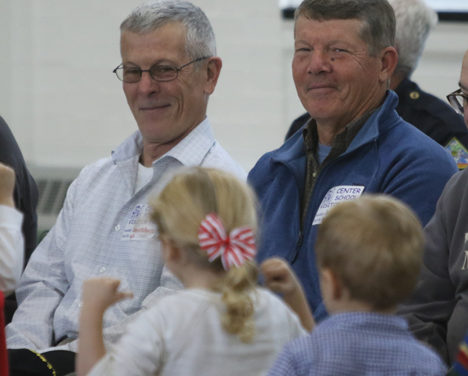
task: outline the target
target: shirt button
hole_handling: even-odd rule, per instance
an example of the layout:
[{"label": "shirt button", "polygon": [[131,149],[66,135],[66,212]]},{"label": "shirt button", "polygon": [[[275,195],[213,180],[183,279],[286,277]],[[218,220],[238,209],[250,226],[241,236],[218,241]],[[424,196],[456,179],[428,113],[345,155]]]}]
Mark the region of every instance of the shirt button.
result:
[{"label": "shirt button", "polygon": [[119,224],[115,226],[115,231],[117,231],[117,233],[120,229],[120,225]]},{"label": "shirt button", "polygon": [[99,270],[99,273],[103,273],[107,270],[106,269],[105,267],[101,267]]}]

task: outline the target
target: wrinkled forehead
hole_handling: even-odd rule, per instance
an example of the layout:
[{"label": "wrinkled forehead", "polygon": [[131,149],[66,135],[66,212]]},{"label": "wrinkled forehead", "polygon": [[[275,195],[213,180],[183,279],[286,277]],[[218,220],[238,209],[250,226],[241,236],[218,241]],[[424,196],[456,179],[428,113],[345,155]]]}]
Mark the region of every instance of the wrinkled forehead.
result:
[{"label": "wrinkled forehead", "polygon": [[299,17],[296,21],[294,33],[294,42],[298,43],[302,41],[313,43],[314,42],[320,42],[325,43],[332,42],[345,42],[353,45],[360,44],[364,45],[368,48],[368,42],[363,36],[363,24],[361,20],[357,19],[313,19],[306,17]]},{"label": "wrinkled forehead", "polygon": [[294,37],[296,37],[296,33],[299,28],[303,27],[307,28],[308,26],[313,24],[317,27],[323,26],[324,28],[331,24],[337,25],[339,27],[343,29],[343,30],[335,30],[338,32],[349,32],[349,30],[345,30],[349,28],[350,25],[353,25],[353,29],[357,32],[357,36],[364,40],[363,35],[365,28],[367,24],[362,20],[358,18],[334,18],[312,17],[304,14],[297,17],[295,21],[294,30]]}]

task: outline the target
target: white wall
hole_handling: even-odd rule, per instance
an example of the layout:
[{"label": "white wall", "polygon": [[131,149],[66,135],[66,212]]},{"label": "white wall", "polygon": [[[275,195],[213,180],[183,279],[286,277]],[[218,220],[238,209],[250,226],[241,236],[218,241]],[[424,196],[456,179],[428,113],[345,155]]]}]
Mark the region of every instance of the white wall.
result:
[{"label": "white wall", "polygon": [[[140,0],[92,0],[0,0],[0,84],[0,114],[8,121],[29,163],[33,165],[49,167],[80,167],[98,158],[109,155],[110,151],[136,128],[122,92],[120,83],[111,72],[120,63],[119,48],[119,23]],[[212,22],[217,36],[218,50],[224,64],[218,86],[211,100],[208,112],[218,139],[248,171],[260,155],[280,144],[291,120],[303,111],[296,97],[290,70],[292,51],[292,22],[281,20],[277,0],[194,0],[196,4],[203,8]],[[414,77],[423,88],[441,97],[457,88],[461,58],[468,45],[468,24],[440,23],[430,37],[426,50]]]}]

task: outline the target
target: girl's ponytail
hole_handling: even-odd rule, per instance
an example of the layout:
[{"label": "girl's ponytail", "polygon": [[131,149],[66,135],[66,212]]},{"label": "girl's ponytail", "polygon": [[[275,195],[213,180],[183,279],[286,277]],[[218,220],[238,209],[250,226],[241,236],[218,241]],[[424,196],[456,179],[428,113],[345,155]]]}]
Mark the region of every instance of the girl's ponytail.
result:
[{"label": "girl's ponytail", "polygon": [[229,333],[238,336],[242,342],[250,342],[255,334],[255,330],[253,317],[254,313],[254,306],[251,294],[256,285],[258,270],[256,264],[252,261],[247,261],[241,266],[232,268],[227,272],[220,289],[222,296],[222,300],[225,305],[225,311],[222,316],[221,320],[223,328]]}]

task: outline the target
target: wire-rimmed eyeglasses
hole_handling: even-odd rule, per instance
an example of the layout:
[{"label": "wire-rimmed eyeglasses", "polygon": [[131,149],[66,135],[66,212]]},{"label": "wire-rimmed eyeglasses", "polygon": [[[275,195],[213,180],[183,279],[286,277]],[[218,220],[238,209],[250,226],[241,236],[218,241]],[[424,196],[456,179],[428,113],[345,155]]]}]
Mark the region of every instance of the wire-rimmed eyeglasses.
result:
[{"label": "wire-rimmed eyeglasses", "polygon": [[464,114],[464,108],[467,106],[468,102],[468,95],[463,92],[461,88],[447,95],[447,99],[450,104],[454,110],[458,113],[462,115]]},{"label": "wire-rimmed eyeglasses", "polygon": [[202,56],[178,67],[173,65],[157,63],[153,65],[148,69],[144,70],[135,65],[129,64],[121,64],[114,69],[113,71],[116,75],[118,79],[126,83],[135,83],[139,82],[142,76],[143,72],[148,72],[151,78],[156,81],[165,82],[175,80],[182,69],[194,63],[210,58],[210,56]]}]

